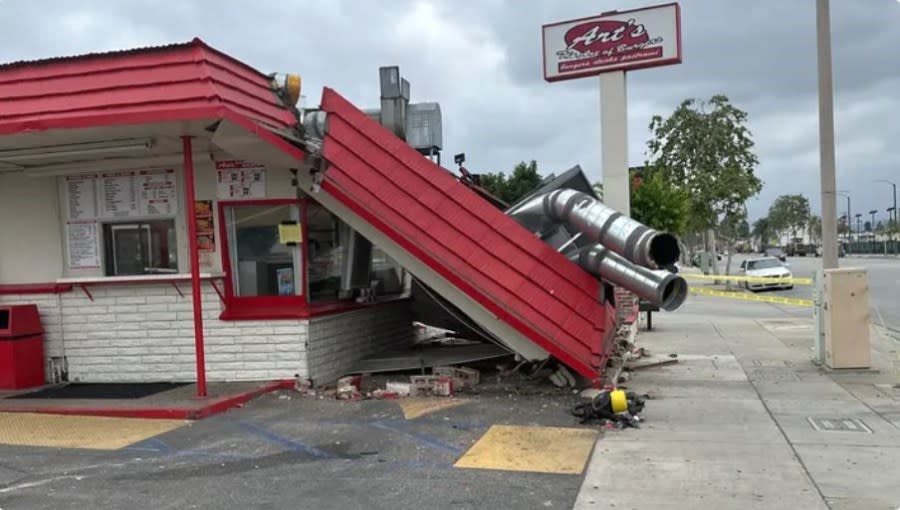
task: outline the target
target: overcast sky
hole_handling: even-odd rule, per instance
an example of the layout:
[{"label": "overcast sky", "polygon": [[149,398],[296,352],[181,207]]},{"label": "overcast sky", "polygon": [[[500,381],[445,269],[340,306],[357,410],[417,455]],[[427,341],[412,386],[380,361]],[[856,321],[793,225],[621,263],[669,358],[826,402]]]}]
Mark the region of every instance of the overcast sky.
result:
[{"label": "overcast sky", "polygon": [[[311,0],[190,2],[71,0],[58,1],[0,0],[0,62],[187,41],[196,36],[264,72],[299,72],[303,77],[307,105],[318,105],[322,85],[333,87],[361,107],[378,106],[378,66],[396,64],[411,83],[412,101],[439,101],[443,114],[445,166],[456,152],[465,152],[470,171],[508,171],[520,160],[537,159],[541,173],[558,172],[580,163],[592,179],[600,179],[598,78],[594,77],[550,84],[542,80],[540,28],[542,24],[661,2],[533,1],[518,0],[368,1]],[[762,216],[778,194],[803,193],[819,212],[815,0],[686,0],[682,2],[683,64],[633,72],[628,75],[629,151],[632,166],[644,162],[650,115],[670,113],[682,99],[723,93],[748,113],[760,162],[758,173],[765,183],[763,193],[749,204],[752,217]],[[832,0],[832,17],[838,188],[850,191],[854,214],[877,208],[881,218],[891,201],[890,185],[873,183],[874,179],[900,180],[900,2],[893,0]],[[838,208],[843,215],[847,201],[839,196]]]}]

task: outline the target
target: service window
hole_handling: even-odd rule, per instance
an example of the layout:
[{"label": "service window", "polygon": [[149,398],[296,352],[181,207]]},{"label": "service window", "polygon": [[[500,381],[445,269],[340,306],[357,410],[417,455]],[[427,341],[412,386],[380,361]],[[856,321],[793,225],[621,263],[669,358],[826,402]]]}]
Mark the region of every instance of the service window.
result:
[{"label": "service window", "polygon": [[307,209],[308,281],[310,303],[324,303],[336,301],[346,296],[341,290],[347,288],[347,264],[348,249],[353,231],[344,223],[322,206],[314,202],[307,202]]},{"label": "service window", "polygon": [[301,235],[299,206],[295,204],[258,205],[226,205],[223,210],[226,230],[232,294],[236,297],[293,296],[302,295],[302,268],[300,256]]},{"label": "service window", "polygon": [[106,276],[113,276],[178,273],[177,246],[174,220],[136,221],[103,224],[103,236],[105,271]]}]

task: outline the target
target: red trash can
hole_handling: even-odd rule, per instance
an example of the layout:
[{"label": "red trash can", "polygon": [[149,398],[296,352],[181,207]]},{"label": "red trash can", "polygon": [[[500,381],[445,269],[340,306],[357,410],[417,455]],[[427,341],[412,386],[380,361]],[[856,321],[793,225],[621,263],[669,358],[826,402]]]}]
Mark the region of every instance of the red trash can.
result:
[{"label": "red trash can", "polygon": [[0,305],[0,390],[15,390],[45,385],[44,338],[44,331],[41,325],[37,305]]}]

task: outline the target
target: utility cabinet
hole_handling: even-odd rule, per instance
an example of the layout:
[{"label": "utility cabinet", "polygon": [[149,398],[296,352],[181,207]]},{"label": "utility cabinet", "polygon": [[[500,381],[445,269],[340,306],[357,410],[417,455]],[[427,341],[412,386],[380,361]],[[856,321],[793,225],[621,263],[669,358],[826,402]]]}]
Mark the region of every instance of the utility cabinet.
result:
[{"label": "utility cabinet", "polygon": [[825,363],[831,369],[869,368],[871,362],[869,289],[866,269],[859,268],[839,268],[825,270],[823,288],[825,340]]}]

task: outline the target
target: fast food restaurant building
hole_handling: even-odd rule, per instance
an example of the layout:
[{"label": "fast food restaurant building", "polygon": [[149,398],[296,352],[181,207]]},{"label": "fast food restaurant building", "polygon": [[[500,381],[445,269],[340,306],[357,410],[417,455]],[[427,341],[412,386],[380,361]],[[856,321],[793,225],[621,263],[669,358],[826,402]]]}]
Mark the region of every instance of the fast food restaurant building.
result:
[{"label": "fast food restaurant building", "polygon": [[326,88],[321,108],[329,117],[322,147],[310,145],[290,96],[298,92],[195,39],[186,44],[0,65],[0,304],[36,303],[45,332],[46,381],[114,382],[284,379],[298,375],[324,384],[347,372],[360,357],[410,341],[412,329],[409,294],[411,273],[526,358],[554,356],[584,373],[598,372],[608,354],[614,315],[610,304],[597,301],[599,283],[543,244],[339,96]]}]

